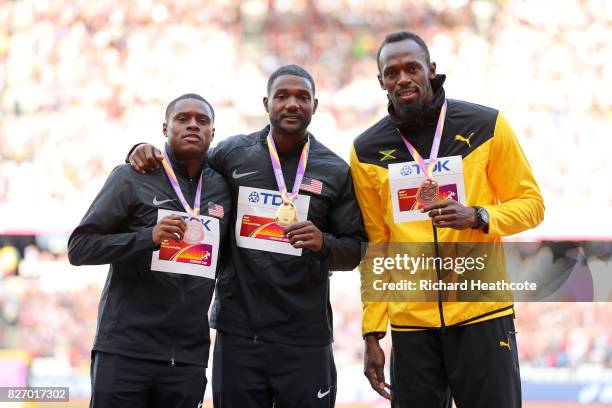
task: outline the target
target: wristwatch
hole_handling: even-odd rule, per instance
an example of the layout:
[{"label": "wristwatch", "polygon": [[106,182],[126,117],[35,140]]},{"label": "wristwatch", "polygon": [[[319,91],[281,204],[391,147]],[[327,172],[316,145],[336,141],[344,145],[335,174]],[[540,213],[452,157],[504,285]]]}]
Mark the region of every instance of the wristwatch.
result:
[{"label": "wristwatch", "polygon": [[489,219],[489,215],[485,208],[477,206],[473,206],[473,207],[476,211],[476,216],[478,223],[475,227],[472,227],[472,229],[479,229],[485,232],[486,233],[488,233]]}]

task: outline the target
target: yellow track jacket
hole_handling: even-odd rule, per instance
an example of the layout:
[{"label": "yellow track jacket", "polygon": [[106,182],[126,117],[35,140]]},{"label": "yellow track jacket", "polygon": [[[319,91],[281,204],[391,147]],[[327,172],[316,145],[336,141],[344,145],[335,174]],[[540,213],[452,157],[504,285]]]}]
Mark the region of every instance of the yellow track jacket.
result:
[{"label": "yellow track jacket", "polygon": [[[448,228],[438,228],[438,242],[488,242],[501,244],[501,237],[517,233],[536,226],[542,221],[544,213],[543,199],[528,162],[508,122],[497,110],[458,100],[448,100],[448,109],[438,157],[461,155],[463,168],[467,206],[483,206],[488,212],[490,217],[488,234],[474,228],[460,231]],[[404,135],[425,158],[429,157],[439,109],[435,111],[429,121],[418,129],[403,129],[396,117],[390,104],[389,114],[355,139],[351,152],[350,163],[357,199],[360,205],[370,243],[401,242],[433,242],[432,221],[394,223],[388,171],[388,164],[414,161],[396,130],[400,127]],[[474,323],[515,313],[511,302],[363,302],[362,334],[386,333],[389,322],[392,330],[402,331],[444,327]],[[444,99],[444,92],[441,78],[433,102],[440,107]]]}]

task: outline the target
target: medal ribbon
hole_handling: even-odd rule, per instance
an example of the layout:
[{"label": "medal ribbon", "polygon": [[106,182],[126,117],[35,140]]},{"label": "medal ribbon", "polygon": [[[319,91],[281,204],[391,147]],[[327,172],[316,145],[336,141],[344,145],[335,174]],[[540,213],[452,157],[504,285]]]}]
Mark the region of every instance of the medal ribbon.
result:
[{"label": "medal ribbon", "polygon": [[404,136],[398,128],[396,129],[402,138],[408,150],[418,164],[421,170],[429,180],[433,180],[433,169],[435,165],[438,154],[439,147],[443,130],[446,112],[447,110],[447,101],[445,100],[440,112],[437,125],[435,132],[433,144],[431,150],[430,157],[427,164],[423,158]]},{"label": "medal ribbon", "polygon": [[175,173],[173,169],[169,158],[165,149],[162,149],[162,153],[164,157],[162,164],[165,171],[171,184],[181,203],[188,214],[194,219],[199,220],[200,205],[200,201],[202,185],[202,172],[199,178],[195,196],[195,201],[193,209],[189,206],[181,190]]},{"label": "medal ribbon", "polygon": [[302,150],[300,157],[294,182],[292,192],[288,193],[284,178],[278,153],[272,135],[272,130],[271,128],[267,138],[267,142],[270,154],[270,156],[280,194],[284,204],[292,204],[299,191],[306,168],[309,150],[309,141],[306,142]]}]

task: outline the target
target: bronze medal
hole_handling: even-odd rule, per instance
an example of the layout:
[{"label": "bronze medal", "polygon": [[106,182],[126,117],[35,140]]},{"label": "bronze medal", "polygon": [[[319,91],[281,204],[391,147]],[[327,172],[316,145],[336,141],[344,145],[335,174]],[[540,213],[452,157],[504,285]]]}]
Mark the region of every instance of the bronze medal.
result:
[{"label": "bronze medal", "polygon": [[416,197],[417,202],[424,207],[439,202],[439,187],[438,183],[431,179],[427,179],[420,185],[417,192]]},{"label": "bronze medal", "polygon": [[201,243],[204,239],[204,228],[201,222],[198,220],[190,219],[192,220],[187,221],[187,227],[183,239],[184,242],[188,244],[193,245]]},{"label": "bronze medal", "polygon": [[280,226],[285,227],[297,223],[297,211],[295,207],[292,203],[284,203],[279,206],[275,218],[276,223]]},{"label": "bronze medal", "polygon": [[435,131],[429,159],[427,163],[416,149],[406,138],[402,133],[398,127],[396,129],[414,160],[418,165],[419,169],[426,178],[420,185],[416,194],[416,201],[419,206],[425,207],[440,201],[439,186],[437,182],[433,180],[434,167],[436,166],[440,142],[442,137],[448,102],[445,99],[440,111],[438,121]]}]

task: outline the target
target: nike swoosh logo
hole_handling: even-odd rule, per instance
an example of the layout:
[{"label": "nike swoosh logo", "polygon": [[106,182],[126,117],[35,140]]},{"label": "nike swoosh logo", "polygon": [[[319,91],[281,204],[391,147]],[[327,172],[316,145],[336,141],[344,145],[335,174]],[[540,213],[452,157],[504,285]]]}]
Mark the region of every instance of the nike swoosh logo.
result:
[{"label": "nike swoosh logo", "polygon": [[319,392],[318,390],[317,397],[320,399],[326,396],[330,393],[331,389],[331,388],[326,391],[327,392],[322,393],[320,389]]},{"label": "nike swoosh logo", "polygon": [[257,173],[257,171],[248,172],[242,173],[237,173],[235,169],[232,174],[232,176],[234,179],[238,179],[249,175]]},{"label": "nike swoosh logo", "polygon": [[173,201],[176,199],[169,199],[158,201],[156,197],[157,196],[154,196],[153,201],[153,205],[158,206],[167,202]]}]

